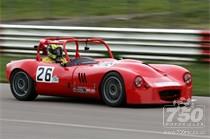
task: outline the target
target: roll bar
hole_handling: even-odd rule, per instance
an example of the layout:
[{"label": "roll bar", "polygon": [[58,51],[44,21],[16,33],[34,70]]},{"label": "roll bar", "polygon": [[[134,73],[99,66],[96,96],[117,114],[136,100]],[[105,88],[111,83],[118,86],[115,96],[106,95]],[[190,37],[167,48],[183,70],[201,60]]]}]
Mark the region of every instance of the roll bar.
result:
[{"label": "roll bar", "polygon": [[47,54],[46,46],[50,44],[58,44],[63,46],[63,48],[66,58],[67,61],[70,61],[70,57],[69,57],[67,52],[66,45],[68,43],[74,42],[76,46],[76,52],[75,56],[76,58],[80,57],[79,52],[79,42],[83,42],[87,43],[90,42],[98,44],[103,44],[106,48],[108,52],[110,58],[114,58],[112,53],[108,45],[109,44],[106,44],[104,40],[100,38],[94,38],[80,39],[69,37],[49,37],[47,38],[41,39],[38,46],[36,46],[37,52],[36,59],[39,61],[41,61],[40,51],[43,51],[44,54]]}]

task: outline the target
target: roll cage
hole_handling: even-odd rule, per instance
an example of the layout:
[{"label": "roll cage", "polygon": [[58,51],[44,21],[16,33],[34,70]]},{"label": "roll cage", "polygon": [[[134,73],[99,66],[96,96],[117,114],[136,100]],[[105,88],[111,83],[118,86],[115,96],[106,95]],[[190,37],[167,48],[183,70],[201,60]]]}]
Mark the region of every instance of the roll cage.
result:
[{"label": "roll cage", "polygon": [[36,60],[41,61],[42,59],[40,53],[42,51],[44,55],[47,55],[47,45],[51,44],[55,44],[62,45],[66,60],[69,62],[70,60],[70,56],[69,58],[68,52],[66,47],[67,43],[71,43],[74,42],[76,47],[76,49],[75,58],[79,58],[80,57],[79,50],[79,43],[81,42],[88,43],[103,44],[106,48],[108,52],[110,58],[114,58],[112,53],[108,45],[108,44],[105,43],[103,39],[98,38],[94,38],[80,39],[68,37],[48,37],[50,38],[45,38],[40,40],[39,45],[37,47],[37,51]]}]

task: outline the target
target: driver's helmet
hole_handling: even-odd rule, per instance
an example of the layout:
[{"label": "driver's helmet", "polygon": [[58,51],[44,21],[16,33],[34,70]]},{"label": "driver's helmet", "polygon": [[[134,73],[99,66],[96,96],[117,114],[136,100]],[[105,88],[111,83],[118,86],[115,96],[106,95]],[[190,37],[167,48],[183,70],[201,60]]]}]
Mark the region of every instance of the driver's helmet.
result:
[{"label": "driver's helmet", "polygon": [[63,55],[63,50],[61,45],[53,44],[49,44],[47,48],[48,50],[48,56],[53,59],[55,60],[57,58],[61,58]]}]

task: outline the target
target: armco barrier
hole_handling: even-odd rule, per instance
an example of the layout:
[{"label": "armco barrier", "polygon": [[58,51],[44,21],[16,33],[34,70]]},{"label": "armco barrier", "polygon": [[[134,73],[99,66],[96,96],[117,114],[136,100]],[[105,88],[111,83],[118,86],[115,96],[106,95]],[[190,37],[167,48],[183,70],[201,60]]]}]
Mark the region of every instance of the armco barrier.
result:
[{"label": "armco barrier", "polygon": [[210,30],[208,31],[203,31],[201,34],[201,50],[202,54],[204,57],[203,59],[202,57],[202,61],[210,63]]},{"label": "armco barrier", "polygon": [[[203,31],[197,30],[173,29],[149,29],[127,28],[116,28],[82,27],[75,27],[53,26],[43,26],[21,25],[10,25],[0,24],[0,43],[1,53],[4,54],[29,55],[37,53],[33,48],[34,45],[38,44],[39,40],[44,37],[55,36],[66,36],[83,38],[92,37],[99,37],[104,39],[110,46],[114,54],[118,54],[118,57],[127,58],[132,58],[144,60],[158,60],[190,62],[198,61],[204,55],[206,58],[206,50],[204,53],[203,47],[207,47],[204,44],[206,38]],[[89,55],[99,56],[98,51],[94,52],[96,53],[86,54]]]}]

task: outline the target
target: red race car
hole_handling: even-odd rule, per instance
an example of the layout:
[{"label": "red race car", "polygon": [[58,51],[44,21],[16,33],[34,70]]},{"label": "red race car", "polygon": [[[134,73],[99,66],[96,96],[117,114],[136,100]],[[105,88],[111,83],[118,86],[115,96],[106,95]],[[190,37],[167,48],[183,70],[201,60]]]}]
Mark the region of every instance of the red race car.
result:
[{"label": "red race car", "polygon": [[[102,99],[108,106],[120,106],[125,103],[130,104],[167,104],[175,102],[173,101],[186,100],[190,100],[192,95],[192,77],[190,72],[186,69],[180,66],[163,64],[147,64],[137,60],[127,59],[116,60],[113,55],[109,47],[102,39],[92,38],[85,39],[67,38],[60,38],[48,38],[42,39],[37,47],[37,52],[36,59],[28,59],[13,61],[7,64],[6,71],[6,76],[10,83],[12,93],[16,99],[25,101],[29,100],[33,100],[39,95],[61,96],[76,97]],[[47,46],[52,44],[61,45],[63,49],[63,55],[68,63],[63,65],[59,63],[48,63],[43,61],[43,57],[48,56]],[[96,47],[100,45],[106,48],[108,58],[94,58],[82,56],[82,54],[90,52],[89,47],[90,45]],[[68,53],[72,53],[71,48],[75,49],[74,57],[70,57]],[[82,45],[85,49],[81,50]]]}]

